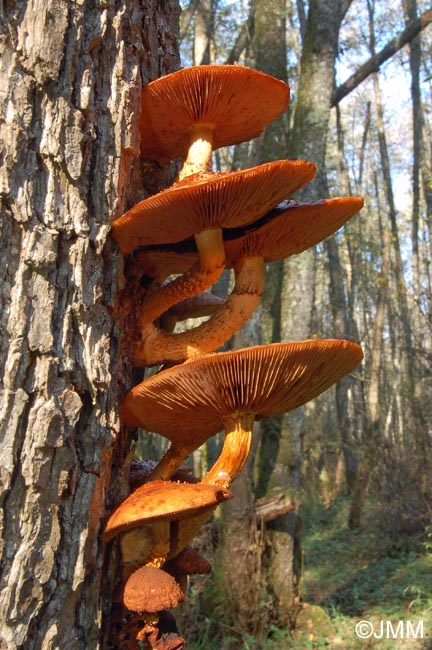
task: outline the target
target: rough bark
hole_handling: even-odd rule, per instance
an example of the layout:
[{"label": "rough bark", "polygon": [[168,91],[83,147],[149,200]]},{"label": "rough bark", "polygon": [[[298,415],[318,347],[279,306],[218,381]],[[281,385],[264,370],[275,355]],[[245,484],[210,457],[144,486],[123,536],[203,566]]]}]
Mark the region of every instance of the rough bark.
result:
[{"label": "rough bark", "polygon": [[2,384],[0,472],[1,538],[0,645],[4,649],[101,648],[103,612],[109,608],[113,571],[103,575],[104,549],[98,538],[101,523],[115,496],[111,491],[129,446],[120,430],[117,412],[118,395],[131,384],[131,374],[119,353],[113,316],[120,279],[121,258],[109,235],[109,222],[148,192],[167,183],[167,172],[156,173],[151,165],[141,179],[137,125],[141,84],[179,66],[176,39],[177,1],[131,0],[126,3],[21,0],[6,3],[0,29],[0,137],[2,142],[1,171],[1,300],[0,357]]}]

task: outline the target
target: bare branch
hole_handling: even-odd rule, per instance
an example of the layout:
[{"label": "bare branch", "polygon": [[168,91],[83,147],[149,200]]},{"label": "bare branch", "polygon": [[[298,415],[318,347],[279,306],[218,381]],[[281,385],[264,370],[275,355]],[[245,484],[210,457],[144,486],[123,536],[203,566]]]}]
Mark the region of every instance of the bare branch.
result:
[{"label": "bare branch", "polygon": [[384,48],[366,62],[345,82],[335,89],[332,100],[332,106],[336,105],[371,74],[378,71],[382,64],[390,58],[396,53],[405,45],[411,41],[415,36],[432,22],[432,8],[424,13],[421,17],[409,23],[403,31],[388,42]]},{"label": "bare branch", "polygon": [[242,53],[247,47],[251,40],[253,35],[253,20],[251,16],[243,23],[243,24],[237,38],[231,51],[227,59],[227,64],[233,64],[238,61]]},{"label": "bare branch", "polygon": [[188,7],[181,12],[180,21],[180,41],[184,38],[188,29],[194,14],[199,4],[200,0],[190,0]]},{"label": "bare branch", "polygon": [[237,62],[242,54],[251,42],[254,32],[255,3],[253,0],[250,4],[250,11],[247,19],[242,26],[232,49],[226,61],[229,64],[233,64]]},{"label": "bare branch", "polygon": [[306,27],[306,12],[305,7],[304,0],[297,0],[296,4],[297,8],[297,11],[300,24],[300,32],[302,40],[303,40]]}]

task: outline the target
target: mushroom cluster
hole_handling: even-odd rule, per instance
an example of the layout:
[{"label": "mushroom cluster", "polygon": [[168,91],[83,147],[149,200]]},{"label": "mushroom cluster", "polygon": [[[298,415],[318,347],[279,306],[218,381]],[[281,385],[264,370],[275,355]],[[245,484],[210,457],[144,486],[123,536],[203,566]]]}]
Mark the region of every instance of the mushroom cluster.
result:
[{"label": "mushroom cluster", "polygon": [[[214,352],[244,324],[258,306],[264,287],[265,264],[304,251],[335,232],[363,206],[359,196],[302,203],[286,198],[312,180],[316,167],[308,161],[280,160],[245,170],[221,173],[210,171],[212,150],[254,138],[289,106],[289,88],[285,83],[263,73],[237,65],[208,65],[178,71],[152,82],[143,89],[140,123],[142,155],[163,163],[181,155],[185,161],[175,185],[140,202],[113,223],[113,235],[124,255],[132,255],[146,277],[151,278],[138,320],[139,337],[130,353],[134,366],[169,365],[130,390],[120,404],[120,418],[125,425],[142,427],[167,437],[172,444],[159,463],[134,463],[131,469],[131,494],[113,510],[102,535],[103,541],[119,538],[123,562],[123,604],[138,615],[144,626],[135,637],[152,648],[184,647],[179,636],[171,643],[157,626],[161,610],[174,607],[184,598],[185,574],[210,571],[210,565],[187,546],[220,503],[233,496],[228,489],[247,461],[253,422],[300,407],[358,366],[363,356],[360,346],[344,340],[311,340],[252,347],[229,352]],[[219,459],[200,481],[180,467],[189,455],[211,436],[223,430],[226,436]],[[234,289],[225,300],[207,292],[226,267],[234,269]],[[209,320],[180,334],[173,330],[178,319],[207,315]]]}]

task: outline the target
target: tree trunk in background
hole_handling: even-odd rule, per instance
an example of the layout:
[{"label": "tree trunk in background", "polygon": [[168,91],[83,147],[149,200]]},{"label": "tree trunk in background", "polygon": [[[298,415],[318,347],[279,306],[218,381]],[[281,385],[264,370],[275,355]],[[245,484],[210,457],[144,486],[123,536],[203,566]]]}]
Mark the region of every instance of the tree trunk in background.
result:
[{"label": "tree trunk in background", "polygon": [[[274,602],[272,610],[277,612],[278,622],[288,623],[288,607],[292,605],[299,574],[293,561],[300,543],[297,534],[297,514],[293,513],[279,518],[277,528],[268,527],[264,537],[264,544],[269,554],[266,563],[266,572],[257,585],[253,585],[251,566],[261,566],[261,559],[256,559],[256,552],[261,553],[261,548],[255,548],[255,554],[249,550],[254,540],[253,483],[254,452],[257,448],[255,443],[246,467],[233,486],[236,495],[232,502],[225,504],[223,557],[230,558],[225,570],[225,579],[229,582],[231,594],[237,595],[232,606],[240,623],[241,629],[256,633],[262,632],[269,624],[257,610],[256,616],[260,629],[250,630],[250,621],[255,618],[250,614],[255,606],[261,607],[256,597],[260,592],[264,600],[266,586]],[[254,68],[286,81],[286,35],[285,3],[281,0],[258,0],[252,4],[255,10],[250,22],[254,27],[253,36],[248,53]],[[267,265],[263,310],[256,313],[251,325],[235,337],[235,348],[245,345],[250,345],[280,340],[280,323],[280,291],[283,267],[281,261]],[[284,115],[266,128],[265,133],[255,140],[253,149],[248,158],[247,165],[254,165],[286,157],[286,136],[288,128],[288,115]],[[261,422],[259,429],[261,441],[257,493],[261,496],[266,492],[267,485],[263,485],[263,475],[267,480],[275,465],[280,443],[280,420],[273,418]],[[272,484],[282,488],[287,485],[279,473]],[[248,503],[238,506],[237,498],[248,498]],[[263,342],[259,333],[262,326],[259,320],[264,323]],[[257,328],[252,324],[257,320]]]},{"label": "tree trunk in background", "polygon": [[[338,51],[338,39],[340,27],[351,2],[328,3],[314,0],[310,5],[305,28],[301,64],[301,72],[293,125],[292,148],[296,158],[305,158],[317,164],[317,177],[299,193],[301,198],[316,199],[327,197],[329,192],[326,176],[326,143],[334,83],[335,62]],[[329,270],[330,303],[332,308],[334,337],[351,339],[356,328],[349,317],[344,277],[337,241],[332,237],[325,241]],[[336,412],[341,441],[341,446],[347,471],[347,488],[352,487],[356,464],[351,452],[352,424],[349,417],[348,392],[352,379],[347,377],[336,384]],[[297,300],[303,300],[303,312],[298,320],[302,324],[301,339],[310,336],[311,299],[314,280],[314,250],[301,254],[300,280],[292,280],[300,284],[297,296],[294,286],[289,289],[296,302],[288,308],[295,313]],[[299,278],[297,258],[285,261],[285,278]],[[310,293],[302,293],[307,286]]]},{"label": "tree trunk in background", "polygon": [[[417,309],[419,305],[420,279],[419,236],[420,202],[420,170],[422,143],[423,117],[421,104],[420,81],[421,49],[420,34],[409,42],[411,81],[412,115],[413,119],[413,149],[412,184],[413,197],[412,214],[412,229],[411,233],[412,243],[412,260],[414,301]],[[407,24],[417,18],[417,5],[416,0],[405,0],[405,11]]]},{"label": "tree trunk in background", "polygon": [[130,443],[120,432],[117,410],[119,394],[131,386],[131,374],[118,351],[113,317],[121,264],[120,254],[109,236],[109,222],[147,193],[146,184],[153,189],[167,185],[167,171],[156,174],[149,164],[149,175],[141,178],[137,124],[142,84],[179,66],[176,37],[179,9],[176,1],[131,0],[127,3],[34,2],[5,3],[0,35],[1,137],[3,145],[1,190],[2,206],[1,275],[2,311],[0,359],[3,379],[1,421],[1,547],[0,646],[5,649],[101,648],[101,619],[109,609],[115,569],[103,574],[104,549],[98,538],[110,493],[109,509],[125,486],[112,489]]},{"label": "tree trunk in background", "polygon": [[[343,16],[341,3],[328,3],[322,0],[311,0],[304,28],[300,77],[295,107],[290,152],[293,157],[313,161],[317,166],[317,178],[298,194],[299,198],[311,200],[327,196],[328,192],[325,171],[326,140],[333,88],[335,59],[337,54],[338,35]],[[315,250],[309,250],[283,262],[283,269],[281,293],[280,332],[282,340],[298,340],[310,337],[310,331],[314,291],[315,269]],[[302,438],[305,433],[304,410],[298,409],[281,418],[282,429],[279,436],[273,431],[268,439],[279,446],[273,474],[266,487],[269,491],[276,485],[285,488],[290,487],[298,490],[301,486]],[[287,562],[294,566],[293,581],[285,586],[285,593],[280,592],[280,620],[287,622],[289,617],[289,607],[293,602],[300,573],[298,532],[300,528],[297,512],[292,512],[274,523],[273,565],[281,569],[279,540],[285,539],[285,545],[282,554]]]},{"label": "tree trunk in background", "polygon": [[[313,199],[328,196],[325,169],[326,136],[330,112],[339,29],[344,15],[340,3],[327,3],[314,0],[310,3],[308,15],[304,27],[300,78],[294,113],[294,121],[290,147],[292,157],[314,161],[318,168],[318,178],[297,194],[301,198]],[[309,337],[314,293],[315,267],[315,253],[313,249],[274,265],[271,290],[277,301],[280,295],[280,310],[271,304],[271,310],[279,317],[272,329],[273,340],[301,340]],[[305,430],[303,408],[281,418],[261,423],[262,437],[260,456],[260,479],[257,489],[257,497],[276,488],[300,490],[301,484],[302,441]],[[300,573],[300,542],[299,538],[300,522],[296,511],[287,514],[268,525],[270,557],[269,562],[269,585],[278,606],[279,622],[287,624],[289,618],[289,609],[296,595]],[[291,568],[289,578],[281,571],[283,566]],[[266,463],[272,463],[273,472],[270,477]],[[284,580],[276,580],[276,575],[284,575]]]},{"label": "tree trunk in background", "polygon": [[[357,428],[349,416],[347,389],[351,385],[354,392],[359,386],[352,383],[352,378],[343,378],[337,387],[339,407],[345,403],[345,412],[341,407],[338,411],[338,417],[341,441],[341,445],[339,459],[344,471],[336,481],[336,494],[352,494],[356,481],[358,462],[355,451],[355,439],[354,432]],[[348,223],[344,228],[348,251],[349,268],[347,273],[350,277],[344,314],[339,309],[336,313],[335,318],[339,317],[339,325],[344,325],[343,332],[346,337],[356,341],[360,340],[357,323],[354,315],[355,311],[354,303],[360,279],[361,259],[361,224],[360,217]],[[348,173],[348,167],[345,153],[344,134],[341,122],[341,113],[339,105],[336,106],[336,115],[340,181],[340,188],[337,193],[346,196],[359,193],[361,186],[362,170],[364,155],[370,124],[370,104],[368,104],[365,119],[364,133],[363,133],[357,186],[353,189]]]},{"label": "tree trunk in background", "polygon": [[[363,508],[366,498],[370,476],[374,468],[377,451],[380,447],[382,416],[381,410],[379,386],[381,373],[383,350],[383,336],[388,297],[390,266],[390,240],[387,220],[382,224],[380,219],[381,249],[382,258],[380,272],[377,279],[378,288],[370,357],[371,361],[370,366],[369,389],[363,393],[363,409],[365,414],[361,451],[356,481],[353,488],[348,521],[349,527],[355,528],[360,526]],[[376,182],[376,195],[377,205],[380,206],[380,194],[378,188],[378,182]],[[374,84],[378,83],[377,75],[375,75]],[[381,211],[386,212],[383,206]]]},{"label": "tree trunk in background", "polygon": [[213,63],[210,50],[213,29],[212,6],[212,0],[200,0],[195,11],[194,19],[194,40],[193,65],[200,65]]}]

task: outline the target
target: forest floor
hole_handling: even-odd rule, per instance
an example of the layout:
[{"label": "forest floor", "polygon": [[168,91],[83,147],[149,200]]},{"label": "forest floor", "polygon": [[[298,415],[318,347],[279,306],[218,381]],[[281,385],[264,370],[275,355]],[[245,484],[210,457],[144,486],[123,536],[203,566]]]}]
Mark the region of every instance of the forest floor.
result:
[{"label": "forest floor", "polygon": [[432,529],[429,537],[407,529],[406,523],[383,510],[371,507],[365,512],[364,525],[358,530],[352,530],[347,527],[348,503],[341,500],[328,509],[314,501],[302,503],[304,569],[301,588],[302,608],[298,614],[295,631],[280,630],[273,625],[267,639],[259,642],[251,636],[244,637],[241,642],[216,634],[214,624],[205,617],[210,626],[197,641],[190,640],[187,646],[189,650],[421,650],[432,650]]},{"label": "forest floor", "polygon": [[343,648],[350,650],[389,650],[397,647],[406,650],[432,650],[432,540],[417,533],[406,533],[398,520],[392,530],[390,521],[384,516],[377,518],[377,512],[366,513],[365,524],[360,530],[351,530],[346,526],[348,504],[340,503],[328,510],[322,509],[303,513],[304,527],[303,545],[304,557],[304,574],[302,584],[302,601],[309,604],[303,612],[301,630],[291,647],[296,649]]}]

